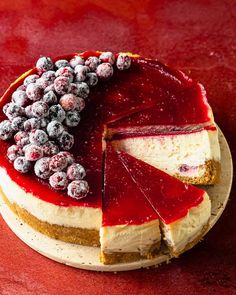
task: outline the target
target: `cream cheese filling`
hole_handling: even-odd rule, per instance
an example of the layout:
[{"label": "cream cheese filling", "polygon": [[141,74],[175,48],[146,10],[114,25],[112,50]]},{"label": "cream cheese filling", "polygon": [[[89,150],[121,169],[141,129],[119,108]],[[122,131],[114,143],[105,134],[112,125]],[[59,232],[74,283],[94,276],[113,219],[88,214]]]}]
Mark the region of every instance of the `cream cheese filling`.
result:
[{"label": "cream cheese filling", "polygon": [[159,220],[157,219],[138,225],[131,225],[127,224],[111,226],[105,226],[101,227],[100,232],[100,238],[101,250],[104,252],[109,253],[124,252],[122,253],[133,252],[138,252],[143,255],[148,253],[153,244],[157,243],[161,240],[161,236],[159,226]]},{"label": "cream cheese filling", "polygon": [[52,224],[68,227],[73,227],[99,230],[101,226],[102,218],[102,210],[98,208],[73,206],[74,207],[68,207],[58,206],[47,202],[40,199],[36,197],[32,194],[26,192],[17,184],[9,177],[6,170],[0,167],[0,185],[3,192],[11,203],[14,203],[26,210],[31,214],[40,220]]},{"label": "cream cheese filling", "polygon": [[[166,172],[171,175],[178,175],[194,177],[199,177],[203,175],[205,171],[204,165],[206,161],[211,160],[220,161],[220,150],[218,138],[218,130],[205,130],[183,134],[134,137],[112,141],[115,148],[123,150],[129,154],[153,166]],[[180,168],[184,165],[183,169]]]}]

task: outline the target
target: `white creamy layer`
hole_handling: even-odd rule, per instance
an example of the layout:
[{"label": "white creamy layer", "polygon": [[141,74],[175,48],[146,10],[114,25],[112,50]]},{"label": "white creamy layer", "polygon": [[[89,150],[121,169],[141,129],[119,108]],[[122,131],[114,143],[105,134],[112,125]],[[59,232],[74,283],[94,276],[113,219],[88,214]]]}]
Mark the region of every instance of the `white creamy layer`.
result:
[{"label": "white creamy layer", "polygon": [[[211,160],[220,161],[220,150],[217,130],[203,130],[187,134],[165,135],[134,137],[113,141],[113,145],[118,149],[124,150],[131,155],[143,161],[172,175],[178,174],[184,176],[199,177],[203,175],[205,171],[204,167],[200,168],[199,165],[204,165],[207,160]],[[185,166],[181,169],[179,168],[183,165]]]},{"label": "white creamy layer", "polygon": [[196,238],[198,237],[202,230],[209,220],[211,213],[211,202],[206,192],[204,195],[204,199],[201,204],[196,207],[191,208],[186,216],[177,221],[167,225],[167,224],[162,223],[162,230],[164,235],[164,239],[173,252],[179,253],[190,243]]},{"label": "white creamy layer", "polygon": [[152,220],[154,221],[147,222],[141,225],[121,225],[101,227],[100,232],[100,237],[101,249],[103,252],[110,253],[119,252],[123,253],[130,252],[138,252],[142,255],[147,254],[153,244],[158,242],[161,240],[161,236],[159,226],[159,220]]},{"label": "white creamy layer", "polygon": [[5,169],[0,168],[0,185],[3,192],[11,203],[15,203],[26,210],[31,214],[40,220],[52,224],[68,227],[72,227],[99,230],[101,226],[102,216],[102,210],[98,208],[79,207],[68,207],[58,206],[44,201],[36,197],[30,193],[26,193],[20,186],[10,179]]}]

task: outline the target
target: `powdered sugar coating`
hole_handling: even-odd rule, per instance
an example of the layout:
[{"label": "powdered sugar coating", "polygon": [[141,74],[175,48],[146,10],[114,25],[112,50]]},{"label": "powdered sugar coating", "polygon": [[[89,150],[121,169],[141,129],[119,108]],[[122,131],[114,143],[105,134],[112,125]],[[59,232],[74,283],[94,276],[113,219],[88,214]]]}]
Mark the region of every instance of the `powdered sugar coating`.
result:
[{"label": "powdered sugar coating", "polygon": [[103,80],[107,80],[111,78],[113,74],[113,68],[111,64],[109,63],[103,63],[99,65],[96,70],[96,73],[99,79]]},{"label": "powdered sugar coating", "polygon": [[71,153],[67,151],[63,151],[59,153],[61,155],[66,158],[68,166],[69,164],[70,166],[73,162],[74,163],[75,160],[73,154],[71,154]]},{"label": "powdered sugar coating", "polygon": [[54,66],[54,65],[50,57],[41,57],[41,59],[40,57],[36,63],[36,68],[37,68],[39,72],[44,72],[50,70],[52,70]]},{"label": "powdered sugar coating", "polygon": [[67,170],[67,176],[69,180],[79,180],[83,179],[86,175],[86,174],[85,170],[83,166],[77,163],[74,163],[68,167]]},{"label": "powdered sugar coating", "polygon": [[14,161],[14,167],[18,172],[25,173],[29,172],[31,168],[31,162],[27,160],[26,159],[25,157],[21,156],[19,157],[17,157]]},{"label": "powdered sugar coating", "polygon": [[33,101],[40,101],[38,100],[42,99],[44,91],[42,87],[41,87],[35,83],[31,83],[27,86],[26,91],[26,93],[29,99]]},{"label": "powdered sugar coating", "polygon": [[54,173],[54,174],[50,176],[49,181],[50,185],[56,190],[65,190],[67,188],[68,182],[66,175],[66,173],[64,172],[58,172]]},{"label": "powdered sugar coating", "polygon": [[52,172],[49,167],[50,158],[48,157],[44,157],[38,160],[37,160],[34,166],[34,171],[37,177],[41,178],[42,179],[48,179],[52,174]]},{"label": "powdered sugar coating", "polygon": [[4,110],[5,115],[7,116],[9,120],[12,120],[17,117],[20,116],[24,115],[24,113],[25,113],[23,108],[15,103],[11,102],[7,104],[6,103]]},{"label": "powdered sugar coating", "polygon": [[45,93],[42,99],[42,101],[48,104],[48,105],[52,105],[57,103],[57,97],[53,91],[52,90]]},{"label": "powdered sugar coating", "polygon": [[58,141],[59,146],[61,150],[69,151],[67,150],[69,150],[73,147],[74,143],[74,136],[67,132],[68,131],[63,131],[61,135],[59,136]]},{"label": "powdered sugar coating", "polygon": [[80,199],[86,197],[89,191],[89,187],[87,181],[83,180],[77,180],[73,181],[68,185],[67,192],[69,196],[75,199]]},{"label": "powdered sugar coating", "polygon": [[24,130],[28,132],[34,129],[39,129],[41,125],[41,120],[38,118],[31,118],[27,120],[24,123]]},{"label": "powdered sugar coating", "polygon": [[78,90],[78,96],[84,99],[86,99],[88,96],[90,92],[89,86],[86,84],[88,83],[82,82],[78,83],[76,83]]},{"label": "powdered sugar coating", "polygon": [[16,90],[12,95],[12,101],[17,105],[21,107],[23,107],[27,104],[29,100],[25,91],[21,90]]},{"label": "powdered sugar coating", "polygon": [[47,126],[46,129],[48,134],[50,138],[56,139],[63,133],[64,129],[63,124],[62,126],[61,122],[54,120],[55,121],[51,121]]},{"label": "powdered sugar coating", "polygon": [[17,132],[14,136],[14,139],[17,145],[19,145],[23,147],[24,146],[30,143],[29,138],[29,133],[25,131],[21,131]]},{"label": "powdered sugar coating", "polygon": [[56,120],[60,122],[63,122],[65,118],[65,112],[61,105],[59,104],[55,105],[54,105],[49,108],[49,116],[51,120]]},{"label": "powdered sugar coating", "polygon": [[112,66],[115,62],[115,57],[112,52],[103,52],[99,57],[100,61],[103,63],[110,63]]},{"label": "powdered sugar coating", "polygon": [[75,56],[71,59],[69,63],[72,68],[74,68],[78,65],[84,65],[84,59],[82,57],[75,55],[77,56]]},{"label": "powdered sugar coating", "polygon": [[14,131],[13,131],[11,123],[9,120],[5,120],[0,123],[0,139],[4,140],[8,140],[8,139],[12,138],[13,134]]},{"label": "powdered sugar coating", "polygon": [[31,144],[27,145],[24,149],[25,155],[26,160],[31,161],[36,161],[41,158],[43,157],[43,151],[41,147],[33,144]]},{"label": "powdered sugar coating", "polygon": [[126,70],[130,68],[131,64],[131,60],[130,56],[126,55],[128,54],[122,53],[120,54],[119,54],[117,58],[116,65],[119,70]]},{"label": "powdered sugar coating", "polygon": [[27,86],[31,83],[35,83],[38,78],[39,80],[39,75],[35,74],[34,74],[27,76],[24,80],[23,84],[25,85],[23,86]]},{"label": "powdered sugar coating", "polygon": [[64,170],[67,166],[68,164],[67,160],[63,155],[59,153],[59,154],[52,156],[49,163],[49,167],[51,171],[56,172]]},{"label": "powdered sugar coating", "polygon": [[92,87],[97,85],[98,81],[98,77],[96,73],[94,73],[90,72],[92,73],[87,73],[86,78],[86,80],[85,80],[88,85]]},{"label": "powdered sugar coating", "polygon": [[59,102],[61,106],[62,106],[65,111],[69,111],[74,110],[78,108],[78,98],[73,94],[70,93],[66,94],[61,97]]},{"label": "powdered sugar coating", "polygon": [[54,87],[57,94],[62,95],[66,94],[69,90],[70,86],[70,82],[68,78],[63,76],[61,76],[57,77],[54,81]]},{"label": "powdered sugar coating", "polygon": [[101,62],[102,61],[98,60],[100,59],[94,56],[90,56],[90,58],[89,56],[85,62],[85,65],[89,67],[91,71],[95,71],[98,66]]},{"label": "powdered sugar coating", "polygon": [[30,143],[37,145],[41,145],[45,144],[48,140],[48,136],[46,132],[40,129],[35,129],[37,130],[33,130],[29,133],[29,137]]},{"label": "powdered sugar coating", "polygon": [[24,124],[27,119],[28,118],[23,117],[19,117],[21,116],[14,118],[11,123],[13,131],[16,132],[24,129]]},{"label": "powdered sugar coating", "polygon": [[81,118],[78,112],[79,111],[73,110],[75,111],[68,111],[66,114],[65,123],[67,127],[74,127],[78,126],[79,122],[80,122]]},{"label": "powdered sugar coating", "polygon": [[7,152],[7,156],[10,161],[14,161],[17,157],[25,155],[24,154],[24,153],[21,147],[22,146],[16,145],[12,145],[8,148]]},{"label": "powdered sugar coating", "polygon": [[52,156],[58,154],[60,150],[59,149],[59,148],[54,141],[50,141],[46,142],[43,146],[42,144],[42,148],[44,156]]}]

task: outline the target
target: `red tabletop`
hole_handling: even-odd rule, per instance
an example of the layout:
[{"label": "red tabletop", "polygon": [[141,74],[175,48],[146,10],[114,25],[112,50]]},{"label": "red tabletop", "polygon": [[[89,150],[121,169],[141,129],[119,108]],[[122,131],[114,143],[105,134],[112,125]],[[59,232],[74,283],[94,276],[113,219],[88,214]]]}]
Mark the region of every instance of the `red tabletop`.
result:
[{"label": "red tabletop", "polygon": [[[98,0],[69,0],[53,1],[7,0],[0,2],[0,94],[21,73],[32,66],[40,55],[55,56],[73,52],[94,49],[117,51],[131,51],[146,56],[155,58],[184,71],[204,84],[208,93],[208,98],[213,108],[216,121],[223,131],[228,141],[234,158],[236,159],[236,1],[229,0],[155,1],[138,1],[132,0],[120,1]],[[147,269],[121,273],[99,273],[70,268],[52,261],[36,253],[17,238],[0,217],[0,295],[87,294],[178,294],[236,294],[236,236],[235,232],[236,216],[236,185],[234,184],[230,201],[222,217],[208,234],[202,243],[169,264],[155,269]],[[54,3],[47,5],[48,1]]]}]

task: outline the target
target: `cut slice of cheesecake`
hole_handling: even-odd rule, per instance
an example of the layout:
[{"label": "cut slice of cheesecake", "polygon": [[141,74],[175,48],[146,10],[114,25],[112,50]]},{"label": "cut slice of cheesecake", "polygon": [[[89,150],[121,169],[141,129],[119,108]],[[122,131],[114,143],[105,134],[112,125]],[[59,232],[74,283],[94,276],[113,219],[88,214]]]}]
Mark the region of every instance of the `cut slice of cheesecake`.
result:
[{"label": "cut slice of cheesecake", "polygon": [[142,161],[138,160],[131,156],[123,152],[119,152],[119,157],[137,186],[143,193],[153,208],[159,216],[163,237],[173,256],[178,257],[180,254],[194,246],[202,237],[208,228],[208,223],[211,213],[211,202],[206,192],[191,185],[185,184],[178,180]]},{"label": "cut slice of cheesecake", "polygon": [[139,189],[119,159],[117,154],[108,143],[106,151],[105,158],[104,200],[103,198],[103,215],[102,226],[100,230],[101,260],[104,264],[111,264],[123,262],[128,262],[138,260],[144,258],[150,258],[155,255],[158,251],[160,244],[161,237],[159,227],[159,220],[158,216],[149,203],[143,194]]}]

